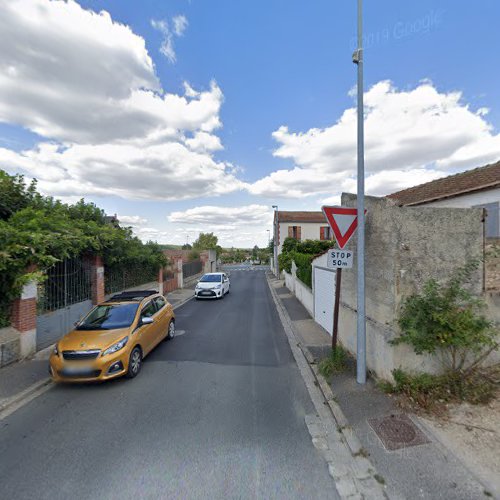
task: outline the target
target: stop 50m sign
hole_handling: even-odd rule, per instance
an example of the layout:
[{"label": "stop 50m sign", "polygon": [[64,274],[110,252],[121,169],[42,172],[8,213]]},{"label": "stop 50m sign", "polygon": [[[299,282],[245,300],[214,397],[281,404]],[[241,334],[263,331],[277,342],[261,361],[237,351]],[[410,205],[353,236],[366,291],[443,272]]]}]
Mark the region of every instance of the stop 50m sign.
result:
[{"label": "stop 50m sign", "polygon": [[327,263],[327,268],[352,268],[353,264],[353,253],[351,250],[333,249],[328,250]]}]

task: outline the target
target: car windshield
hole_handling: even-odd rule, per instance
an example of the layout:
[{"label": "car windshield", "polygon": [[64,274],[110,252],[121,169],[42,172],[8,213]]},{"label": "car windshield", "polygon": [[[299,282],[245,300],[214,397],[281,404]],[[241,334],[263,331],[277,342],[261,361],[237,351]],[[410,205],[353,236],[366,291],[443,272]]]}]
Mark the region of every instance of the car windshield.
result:
[{"label": "car windshield", "polygon": [[94,308],[89,314],[76,328],[76,330],[107,330],[127,327],[131,325],[135,317],[138,307],[138,303],[131,303],[127,304],[101,305]]},{"label": "car windshield", "polygon": [[200,280],[200,282],[221,282],[222,280],[221,275],[204,275]]}]

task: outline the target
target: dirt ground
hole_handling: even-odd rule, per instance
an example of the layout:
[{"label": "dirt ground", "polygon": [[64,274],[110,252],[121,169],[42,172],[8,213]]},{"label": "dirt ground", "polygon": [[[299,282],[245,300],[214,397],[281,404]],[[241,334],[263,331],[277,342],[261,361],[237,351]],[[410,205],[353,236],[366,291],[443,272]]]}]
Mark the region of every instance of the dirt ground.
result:
[{"label": "dirt ground", "polygon": [[488,487],[488,491],[496,498],[500,498],[500,394],[486,406],[465,403],[449,406],[447,416],[419,416],[434,432],[440,441],[454,453]]}]

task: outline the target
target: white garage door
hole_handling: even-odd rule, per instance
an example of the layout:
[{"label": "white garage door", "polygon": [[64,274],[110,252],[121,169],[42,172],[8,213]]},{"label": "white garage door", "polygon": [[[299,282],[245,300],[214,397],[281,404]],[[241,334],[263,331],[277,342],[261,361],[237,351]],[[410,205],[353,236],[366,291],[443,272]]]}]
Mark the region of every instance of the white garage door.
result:
[{"label": "white garage door", "polygon": [[314,270],[314,307],[315,321],[331,334],[333,330],[333,315],[335,292],[335,272],[315,267]]}]

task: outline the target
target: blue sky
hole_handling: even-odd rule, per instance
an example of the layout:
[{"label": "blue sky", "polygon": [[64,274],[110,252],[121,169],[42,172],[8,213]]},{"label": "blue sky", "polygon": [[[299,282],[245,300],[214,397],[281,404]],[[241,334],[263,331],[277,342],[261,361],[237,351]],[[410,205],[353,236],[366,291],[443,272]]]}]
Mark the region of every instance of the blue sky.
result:
[{"label": "blue sky", "polygon": [[[51,2],[47,0],[3,0],[4,10],[2,73],[9,76],[0,79],[0,168],[38,178],[43,191],[69,201],[84,197],[133,225],[140,237],[178,244],[195,238],[200,230],[216,232],[225,246],[265,245],[271,224],[271,205],[278,204],[281,209],[319,209],[322,203],[338,203],[341,191],[355,191],[355,123],[353,119],[356,67],[350,62],[356,35],[356,2],[317,0],[313,2],[265,0],[252,2],[185,0]],[[374,195],[382,195],[462,170],[500,159],[500,87],[498,82],[496,21],[500,18],[500,3],[488,0],[474,2],[365,0],[365,84],[367,107],[366,138],[367,191]]]}]

